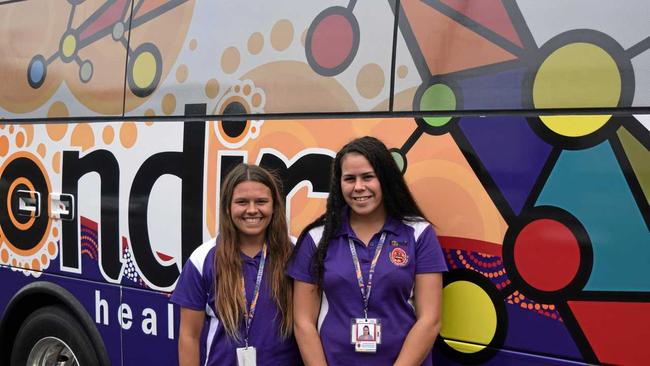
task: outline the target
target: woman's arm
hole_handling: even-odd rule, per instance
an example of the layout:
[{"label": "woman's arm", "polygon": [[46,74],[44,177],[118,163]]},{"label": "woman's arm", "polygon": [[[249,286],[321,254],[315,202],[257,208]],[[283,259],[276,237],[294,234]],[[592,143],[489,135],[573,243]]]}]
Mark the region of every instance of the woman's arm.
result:
[{"label": "woman's arm", "polygon": [[421,365],[431,349],[440,329],[441,323],[442,291],[442,273],[424,273],[415,275],[415,280],[414,297],[415,303],[416,321],[408,334],[394,366]]},{"label": "woman's arm", "polygon": [[179,356],[179,366],[198,366],[200,361],[199,347],[200,339],[200,335],[204,324],[205,316],[205,311],[198,311],[183,307],[181,307],[180,314],[179,344],[178,348]]},{"label": "woman's arm", "polygon": [[317,328],[317,324],[321,299],[320,294],[316,285],[296,280],[294,282],[293,302],[294,314],[294,331],[303,361],[306,366],[318,366],[327,365],[320,337]]}]

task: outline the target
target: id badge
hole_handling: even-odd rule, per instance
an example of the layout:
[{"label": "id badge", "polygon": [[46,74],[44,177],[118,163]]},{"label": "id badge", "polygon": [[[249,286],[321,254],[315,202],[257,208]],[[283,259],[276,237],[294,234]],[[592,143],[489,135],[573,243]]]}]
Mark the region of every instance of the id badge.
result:
[{"label": "id badge", "polygon": [[256,366],[256,351],[255,347],[250,346],[245,348],[237,348],[236,351],[237,354],[238,366]]},{"label": "id badge", "polygon": [[369,353],[373,353],[377,351],[377,345],[381,343],[381,324],[379,319],[373,318],[357,318],[352,319],[351,336],[351,343],[354,344],[356,352]]}]

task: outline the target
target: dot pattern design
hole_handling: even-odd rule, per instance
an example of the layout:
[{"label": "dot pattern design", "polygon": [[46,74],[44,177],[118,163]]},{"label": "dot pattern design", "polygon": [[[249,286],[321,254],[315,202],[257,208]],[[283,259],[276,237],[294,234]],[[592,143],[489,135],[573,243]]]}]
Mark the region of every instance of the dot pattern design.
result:
[{"label": "dot pattern design", "polygon": [[500,257],[478,252],[473,252],[457,249],[453,249],[445,248],[444,251],[447,262],[451,270],[463,268],[472,270],[479,273],[494,283],[497,289],[503,289],[511,283],[507,276],[506,270]]},{"label": "dot pattern design", "polygon": [[122,255],[123,261],[125,264],[123,271],[124,277],[126,282],[137,285],[139,287],[144,288],[148,288],[148,287],[139,274],[135,266],[134,260],[129,246],[125,243],[123,246]]},{"label": "dot pattern design", "polygon": [[[0,236],[0,265],[10,265],[13,271],[18,271],[28,276],[39,278],[44,270],[48,269],[52,261],[58,254],[58,241],[59,231],[55,224],[50,220],[40,242],[28,253],[20,252],[15,245],[10,242],[6,236]],[[31,160],[42,170],[47,182],[48,188],[50,185],[46,172],[46,162],[56,163],[56,153],[50,151],[44,146],[35,142],[35,128],[31,125],[3,125],[0,128],[0,172],[0,176],[9,162],[18,157],[25,157]]]},{"label": "dot pattern design", "polygon": [[509,295],[506,299],[507,304],[517,306],[522,309],[527,310],[557,321],[563,322],[562,318],[557,310],[555,305],[551,304],[541,304],[529,299],[523,294],[518,291],[516,291]]}]

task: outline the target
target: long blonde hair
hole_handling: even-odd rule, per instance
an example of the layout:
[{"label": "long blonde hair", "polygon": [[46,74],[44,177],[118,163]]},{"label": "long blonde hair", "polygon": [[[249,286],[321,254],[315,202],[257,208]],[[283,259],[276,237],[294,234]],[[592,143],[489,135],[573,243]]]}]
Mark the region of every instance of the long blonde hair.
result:
[{"label": "long blonde hair", "polygon": [[284,201],[279,188],[280,183],[271,173],[255,165],[241,164],[230,170],[223,183],[220,198],[220,237],[220,241],[215,254],[215,305],[218,316],[223,325],[226,332],[231,338],[240,339],[239,328],[246,312],[246,301],[241,290],[242,265],[238,240],[237,229],[233,222],[230,211],[230,207],[235,187],[242,182],[251,181],[260,183],[268,187],[271,192],[273,204],[273,211],[270,223],[266,231],[268,249],[265,276],[273,298],[277,306],[281,319],[279,331],[281,336],[286,337],[292,335],[293,325],[292,296],[292,280],[284,273],[292,251],[293,246],[288,235]]}]

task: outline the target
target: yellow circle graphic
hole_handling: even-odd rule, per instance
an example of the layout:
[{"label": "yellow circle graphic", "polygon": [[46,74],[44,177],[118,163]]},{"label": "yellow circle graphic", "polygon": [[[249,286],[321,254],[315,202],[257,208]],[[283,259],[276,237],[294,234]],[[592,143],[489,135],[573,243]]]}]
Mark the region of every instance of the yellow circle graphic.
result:
[{"label": "yellow circle graphic", "polygon": [[585,136],[597,131],[607,123],[611,117],[611,115],[591,115],[587,116],[541,116],[540,118],[546,127],[559,135],[570,137],[580,137]]},{"label": "yellow circle graphic", "polygon": [[138,55],[133,65],[133,79],[135,83],[138,88],[145,89],[149,87],[153,84],[155,77],[156,73],[157,65],[155,57],[152,53],[148,52],[144,52]]},{"label": "yellow circle graphic", "polygon": [[61,51],[63,55],[67,58],[73,56],[76,51],[77,41],[74,35],[67,35],[64,39],[62,43],[62,47]]},{"label": "yellow circle graphic", "polygon": [[[565,45],[550,54],[540,67],[534,80],[533,89],[533,101],[535,108],[599,108],[616,107],[621,96],[622,84],[621,74],[615,61],[609,53],[594,44],[578,42]],[[612,115],[599,115],[597,116],[542,116],[541,120],[549,129],[560,135],[570,137],[578,137],[585,136],[598,130],[610,119]]]},{"label": "yellow circle graphic", "polygon": [[[446,338],[445,342],[454,349],[463,353],[475,353],[480,351],[493,340],[497,327],[497,314],[496,309],[489,295],[479,286],[469,281],[461,280],[448,284],[443,290],[442,327],[440,333],[442,337]],[[472,343],[471,346],[461,341]]]}]

